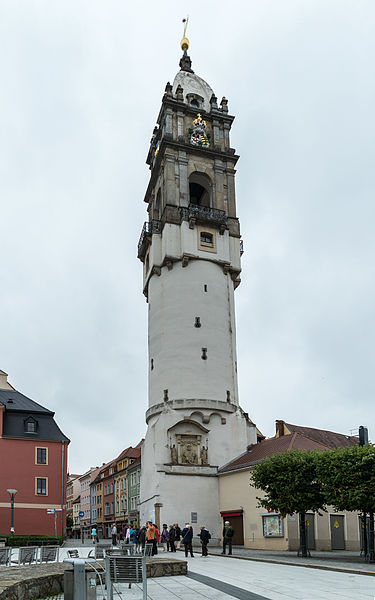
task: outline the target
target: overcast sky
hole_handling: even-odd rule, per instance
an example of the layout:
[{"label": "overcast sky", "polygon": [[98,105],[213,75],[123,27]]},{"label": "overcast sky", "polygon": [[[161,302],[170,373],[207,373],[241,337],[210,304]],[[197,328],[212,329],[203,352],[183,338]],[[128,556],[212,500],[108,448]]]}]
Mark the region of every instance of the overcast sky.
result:
[{"label": "overcast sky", "polygon": [[0,366],[17,389],[54,411],[60,427],[70,439],[70,472],[80,472],[114,458],[125,446],[136,444],[145,433],[144,413],[147,407],[147,306],[142,293],[142,269],[137,257],[137,243],[147,211],[143,199],[149,176],[145,158],[166,82],[172,81],[179,67],[182,20],[188,10],[190,53],[195,71],[211,85],[219,99],[224,95],[229,99],[229,112],[235,115],[231,141],[241,158],[237,166],[237,206],[245,248],[241,286],[236,291],[240,402],[264,435],[273,435],[275,419],[349,434],[363,423],[375,439],[374,210],[375,3],[371,0],[254,0],[223,2],[144,2],[81,0],[0,0]]}]

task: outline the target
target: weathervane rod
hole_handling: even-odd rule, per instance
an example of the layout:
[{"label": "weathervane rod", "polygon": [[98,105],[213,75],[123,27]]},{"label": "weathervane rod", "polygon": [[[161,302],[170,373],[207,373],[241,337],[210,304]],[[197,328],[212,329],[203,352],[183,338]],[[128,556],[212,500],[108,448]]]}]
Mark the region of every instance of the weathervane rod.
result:
[{"label": "weathervane rod", "polygon": [[183,37],[186,37],[186,32],[188,24],[189,18],[188,14],[187,17],[183,19],[182,20],[183,24],[184,22],[184,30]]},{"label": "weathervane rod", "polygon": [[181,48],[184,52],[185,55],[186,53],[186,52],[189,47],[189,41],[186,37],[186,33],[187,27],[188,26],[189,16],[187,16],[187,18],[182,19],[182,21],[184,25],[184,29],[183,38],[181,41]]}]

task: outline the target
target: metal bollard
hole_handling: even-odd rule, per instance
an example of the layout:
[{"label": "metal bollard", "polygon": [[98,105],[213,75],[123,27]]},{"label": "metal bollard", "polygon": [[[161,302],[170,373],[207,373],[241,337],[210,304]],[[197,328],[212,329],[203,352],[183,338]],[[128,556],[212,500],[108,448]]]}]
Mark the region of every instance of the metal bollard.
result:
[{"label": "metal bollard", "polygon": [[94,563],[96,559],[66,559],[63,561],[73,565],[73,570],[66,570],[64,573],[64,600],[96,600],[96,574],[97,573],[85,570],[86,563]]}]

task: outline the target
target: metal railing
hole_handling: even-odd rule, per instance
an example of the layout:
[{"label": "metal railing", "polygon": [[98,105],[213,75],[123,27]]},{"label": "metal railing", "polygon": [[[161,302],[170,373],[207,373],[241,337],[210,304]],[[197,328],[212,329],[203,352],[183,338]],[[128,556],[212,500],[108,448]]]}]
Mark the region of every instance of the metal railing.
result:
[{"label": "metal railing", "polygon": [[188,208],[181,208],[181,216],[182,220],[189,220],[192,218],[198,219],[206,221],[210,221],[221,224],[227,224],[227,216],[225,211],[209,207],[196,205],[194,204],[189,204]]},{"label": "metal railing", "polygon": [[138,250],[139,252],[141,248],[146,237],[146,236],[151,235],[154,233],[161,233],[161,221],[159,220],[153,219],[153,220],[145,222],[139,239],[138,246]]}]

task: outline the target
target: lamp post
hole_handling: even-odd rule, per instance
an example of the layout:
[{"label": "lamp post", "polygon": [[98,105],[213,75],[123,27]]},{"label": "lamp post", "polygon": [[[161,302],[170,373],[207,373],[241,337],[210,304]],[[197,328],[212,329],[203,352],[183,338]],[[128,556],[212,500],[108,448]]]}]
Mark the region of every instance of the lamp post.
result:
[{"label": "lamp post", "polygon": [[17,492],[17,490],[15,489],[7,489],[8,493],[10,494],[11,500],[11,518],[10,529],[11,535],[13,538],[14,534],[14,497]]}]

